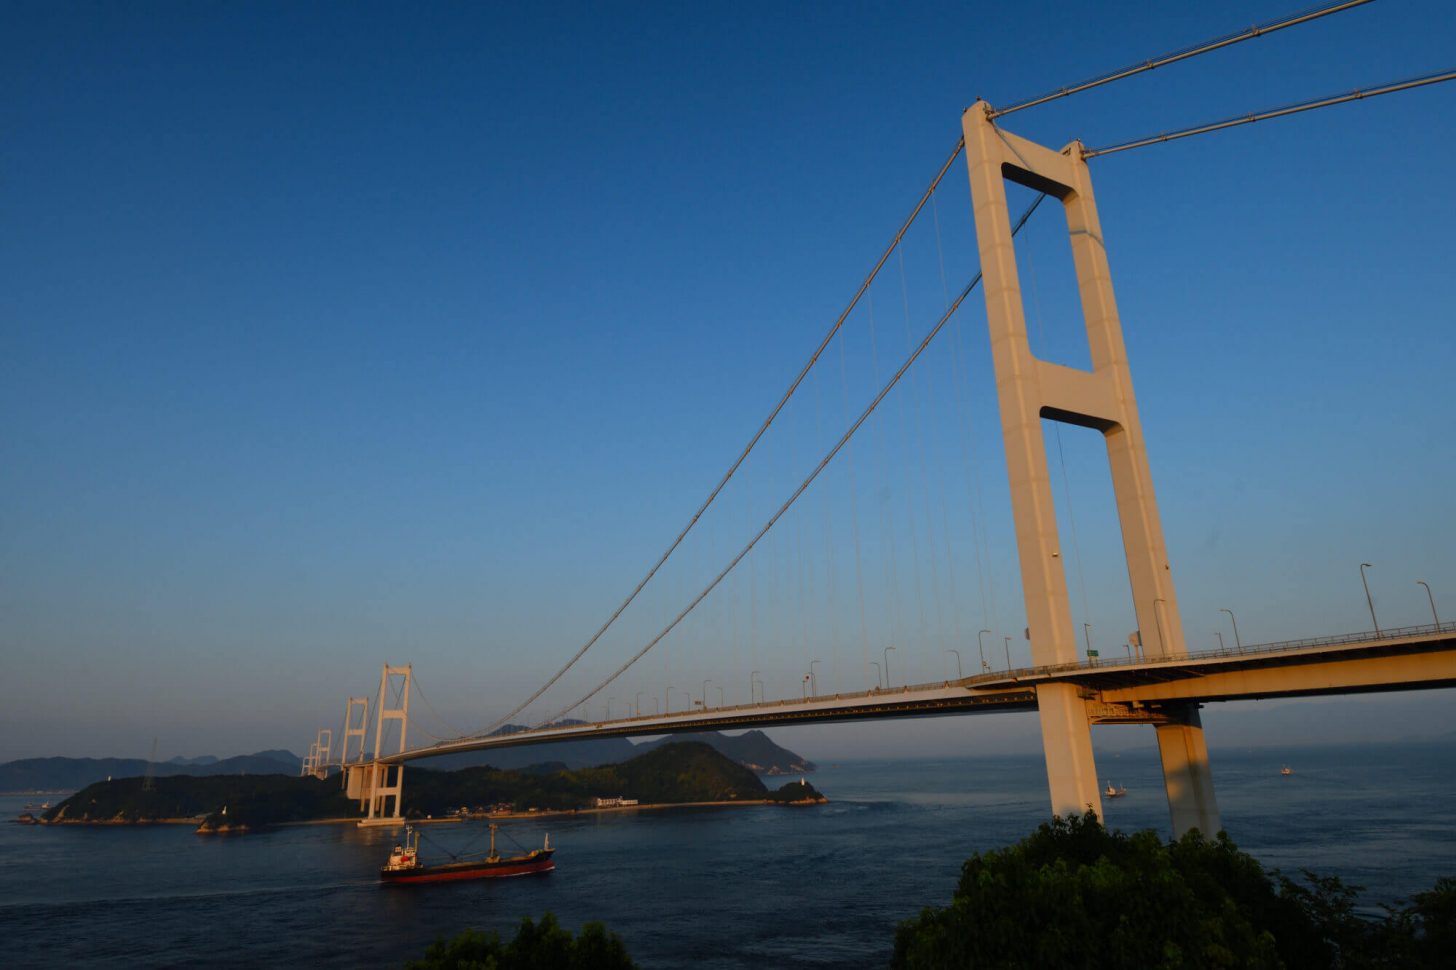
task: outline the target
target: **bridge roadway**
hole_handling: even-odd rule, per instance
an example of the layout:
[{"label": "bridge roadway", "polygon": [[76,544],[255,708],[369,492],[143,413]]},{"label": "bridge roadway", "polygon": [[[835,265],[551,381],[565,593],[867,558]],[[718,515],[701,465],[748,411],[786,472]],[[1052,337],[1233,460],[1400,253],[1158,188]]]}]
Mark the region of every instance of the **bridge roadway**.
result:
[{"label": "bridge roadway", "polygon": [[1036,710],[1036,686],[1051,683],[1073,683],[1080,687],[1093,723],[1161,723],[1161,704],[1326,695],[1456,686],[1456,621],[1323,638],[1244,646],[1172,657],[1099,659],[1094,662],[1012,669],[934,683],[624,718],[600,722],[563,723],[515,732],[445,741],[379,759],[382,763],[397,764],[453,753],[566,741],[883,718],[901,718]]}]

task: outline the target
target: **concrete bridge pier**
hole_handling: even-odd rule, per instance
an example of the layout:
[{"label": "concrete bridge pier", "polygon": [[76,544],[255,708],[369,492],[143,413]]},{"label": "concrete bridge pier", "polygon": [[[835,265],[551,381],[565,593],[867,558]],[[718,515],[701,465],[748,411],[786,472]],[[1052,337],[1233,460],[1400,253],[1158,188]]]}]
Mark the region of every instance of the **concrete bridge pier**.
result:
[{"label": "concrete bridge pier", "polygon": [[1157,737],[1171,819],[1172,831],[1175,838],[1195,828],[1210,838],[1222,829],[1215,796],[1209,757],[1197,704],[1189,704],[1172,712],[1174,722],[1156,725]]},{"label": "concrete bridge pier", "polygon": [[386,764],[376,761],[366,766],[365,790],[361,793],[367,801],[366,816],[359,823],[360,827],[379,826],[396,826],[403,823],[402,802],[404,766]]},{"label": "concrete bridge pier", "polygon": [[1101,797],[1093,751],[1086,702],[1077,686],[1072,684],[1046,684],[1037,687],[1037,702],[1053,813],[1065,817],[1082,814],[1090,809],[1103,818]]}]

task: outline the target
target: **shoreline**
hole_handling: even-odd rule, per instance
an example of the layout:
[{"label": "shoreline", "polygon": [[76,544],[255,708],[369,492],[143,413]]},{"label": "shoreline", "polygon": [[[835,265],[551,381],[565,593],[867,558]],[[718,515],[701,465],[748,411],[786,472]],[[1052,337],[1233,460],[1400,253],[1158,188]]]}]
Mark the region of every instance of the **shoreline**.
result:
[{"label": "shoreline", "polygon": [[[399,824],[415,825],[462,824],[466,822],[570,817],[588,815],[645,811],[736,806],[775,806],[798,807],[830,803],[827,797],[783,802],[772,799],[746,799],[668,803],[650,803],[628,806],[615,806],[572,809],[553,809],[534,811],[521,811],[462,816],[446,816],[438,818],[401,819]],[[361,819],[351,818],[327,819],[280,823],[278,825],[357,824]]]},{"label": "shoreline", "polygon": [[[534,812],[491,813],[459,819],[465,821],[551,817],[661,810],[668,809],[757,805],[772,805],[797,806],[829,803],[827,797],[815,800],[781,801],[770,799],[745,799],[672,803],[649,803],[627,806],[614,806],[572,809],[545,810]],[[413,824],[421,822],[428,825],[432,820],[408,820]]]},{"label": "shoreline", "polygon": [[[568,817],[586,815],[695,808],[709,808],[733,806],[766,806],[801,807],[829,803],[828,798],[781,801],[771,799],[747,799],[669,803],[651,803],[638,805],[512,812],[465,816],[444,816],[439,818],[401,819],[399,825],[462,824],[466,822]],[[123,827],[153,825],[189,825],[200,827],[207,815],[188,818],[127,819],[61,819],[48,821],[37,818],[32,822],[23,822],[19,819],[10,820],[15,823],[43,826]],[[324,825],[357,825],[362,818],[353,816],[280,822],[266,827],[271,828]],[[227,830],[203,830],[199,829],[200,834],[227,834]],[[242,830],[251,831],[245,825]]]},{"label": "shoreline", "polygon": [[173,818],[139,819],[135,820],[125,819],[68,819],[46,820],[37,816],[33,821],[26,821],[20,818],[12,819],[13,823],[41,826],[82,826],[117,827],[155,825],[199,825],[207,816]]}]

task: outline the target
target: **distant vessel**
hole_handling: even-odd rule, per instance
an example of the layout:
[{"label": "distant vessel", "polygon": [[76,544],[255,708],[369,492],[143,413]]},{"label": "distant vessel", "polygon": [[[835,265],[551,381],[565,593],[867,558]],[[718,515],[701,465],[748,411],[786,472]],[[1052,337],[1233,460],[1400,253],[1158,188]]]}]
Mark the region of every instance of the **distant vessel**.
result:
[{"label": "distant vessel", "polygon": [[554,851],[549,844],[549,834],[545,838],[543,848],[531,850],[522,855],[503,857],[497,856],[495,848],[496,824],[490,824],[490,853],[483,859],[454,861],[440,864],[428,865],[421,863],[418,852],[419,834],[413,827],[407,827],[405,842],[395,846],[386,864],[380,871],[380,879],[386,883],[411,883],[509,877],[554,871]]},{"label": "distant vessel", "polygon": [[1115,787],[1111,782],[1108,782],[1103,793],[1105,797],[1112,798],[1121,797],[1125,795],[1127,791],[1125,787],[1119,786]]},{"label": "distant vessel", "polygon": [[1293,769],[1286,765],[1281,768],[1280,773],[1283,776],[1289,776],[1293,774]]}]

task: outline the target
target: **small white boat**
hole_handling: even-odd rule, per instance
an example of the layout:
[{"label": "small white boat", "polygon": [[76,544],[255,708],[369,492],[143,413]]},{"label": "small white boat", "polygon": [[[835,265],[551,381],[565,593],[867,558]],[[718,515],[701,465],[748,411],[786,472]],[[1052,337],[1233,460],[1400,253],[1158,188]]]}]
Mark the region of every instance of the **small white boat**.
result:
[{"label": "small white boat", "polygon": [[1112,798],[1121,797],[1125,795],[1127,791],[1125,787],[1121,786],[1115,786],[1109,781],[1103,793],[1105,797]]},{"label": "small white boat", "polygon": [[1290,776],[1294,773],[1292,768],[1286,765],[1281,768],[1280,772],[1281,776]]}]

